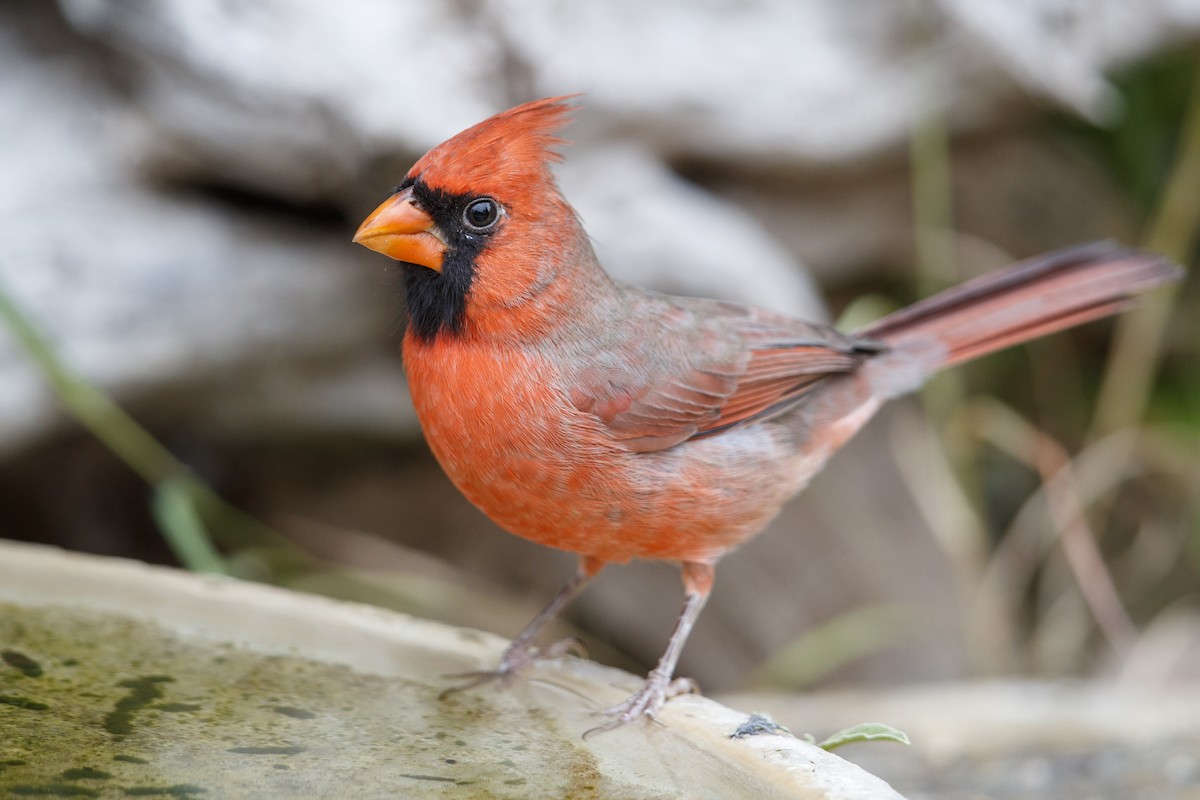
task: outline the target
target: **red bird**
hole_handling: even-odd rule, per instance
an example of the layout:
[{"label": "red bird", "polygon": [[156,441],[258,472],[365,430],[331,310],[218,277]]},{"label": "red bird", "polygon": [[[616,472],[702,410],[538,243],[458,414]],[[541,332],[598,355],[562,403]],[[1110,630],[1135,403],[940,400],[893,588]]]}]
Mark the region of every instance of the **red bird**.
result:
[{"label": "red bird", "polygon": [[409,322],[402,349],[414,405],[433,454],[465,496],[508,532],[580,555],[580,570],[508,647],[497,669],[468,684],[511,675],[534,659],[564,653],[565,647],[537,648],[538,633],[604,566],[637,558],[669,560],[680,565],[687,599],[665,652],[639,692],[609,711],[607,729],[643,716],[654,718],[666,699],[692,686],[672,677],[683,645],[711,590],[715,565],[726,553],[759,532],[886,400],[914,390],[941,368],[1119,311],[1133,296],[1178,278],[1180,270],[1162,258],[1102,243],[1058,251],[976,278],[850,333],[740,304],[664,295],[616,282],[602,270],[578,217],[557,188],[550,169],[559,131],[568,121],[570,98],[549,98],[504,111],[441,143],[416,162],[396,191],[363,222],[353,240],[403,262]]}]

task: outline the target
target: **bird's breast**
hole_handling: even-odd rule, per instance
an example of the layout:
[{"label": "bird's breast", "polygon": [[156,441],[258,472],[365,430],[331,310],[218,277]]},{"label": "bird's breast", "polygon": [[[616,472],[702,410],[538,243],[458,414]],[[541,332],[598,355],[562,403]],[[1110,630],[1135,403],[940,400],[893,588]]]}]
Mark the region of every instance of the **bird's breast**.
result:
[{"label": "bird's breast", "polygon": [[597,420],[573,407],[559,385],[559,373],[547,359],[527,352],[461,343],[450,346],[406,340],[404,358],[413,402],[429,445],[446,473],[467,498],[507,530],[551,546],[582,552],[591,546],[584,530],[620,471],[620,454],[615,444],[602,435]]},{"label": "bird's breast", "polygon": [[405,341],[405,366],[415,407],[429,445],[445,471],[464,495],[504,529],[543,544],[618,563],[635,557],[686,560],[712,559],[762,528],[793,488],[787,488],[793,457],[765,429],[741,429],[736,434],[687,442],[660,452],[636,453],[612,437],[597,416],[574,405],[567,381],[551,359],[541,354],[462,342],[423,342],[410,338]]}]

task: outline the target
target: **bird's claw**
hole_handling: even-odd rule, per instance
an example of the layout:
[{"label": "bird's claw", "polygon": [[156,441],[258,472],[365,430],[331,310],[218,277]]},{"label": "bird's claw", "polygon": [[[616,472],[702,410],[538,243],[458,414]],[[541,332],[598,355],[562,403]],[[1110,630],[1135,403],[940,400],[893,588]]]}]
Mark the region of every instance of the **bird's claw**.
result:
[{"label": "bird's claw", "polygon": [[505,651],[500,662],[495,669],[451,674],[446,677],[465,680],[464,682],[443,690],[438,696],[441,701],[453,694],[474,688],[493,681],[499,681],[501,685],[508,685],[515,676],[530,665],[539,661],[556,659],[566,655],[576,655],[582,657],[586,655],[586,649],[579,639],[572,637],[554,642],[544,647],[539,647],[514,641]]},{"label": "bird's claw", "polygon": [[595,713],[612,718],[604,724],[588,730],[583,735],[585,739],[593,735],[613,730],[642,717],[658,722],[658,713],[668,700],[679,695],[699,692],[698,684],[691,678],[677,678],[673,680],[667,675],[652,672],[641,689],[621,703]]}]

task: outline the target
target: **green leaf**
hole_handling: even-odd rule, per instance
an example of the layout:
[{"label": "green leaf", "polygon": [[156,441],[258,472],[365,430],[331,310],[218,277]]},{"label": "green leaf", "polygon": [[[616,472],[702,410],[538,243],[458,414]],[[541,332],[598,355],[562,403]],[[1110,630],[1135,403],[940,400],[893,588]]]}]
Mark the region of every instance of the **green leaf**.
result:
[{"label": "green leaf", "polygon": [[893,727],[880,723],[862,723],[843,730],[818,743],[818,747],[830,751],[847,744],[872,741],[889,741],[907,745],[911,744],[907,734]]}]

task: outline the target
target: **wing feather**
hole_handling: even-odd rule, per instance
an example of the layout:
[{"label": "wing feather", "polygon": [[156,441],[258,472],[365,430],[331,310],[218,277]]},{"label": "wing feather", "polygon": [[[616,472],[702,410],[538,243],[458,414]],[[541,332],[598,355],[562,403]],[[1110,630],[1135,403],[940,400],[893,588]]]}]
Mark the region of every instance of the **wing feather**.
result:
[{"label": "wing feather", "polygon": [[[665,330],[666,342],[629,344],[635,366],[615,379],[610,369],[602,381],[595,381],[580,405],[601,418],[612,437],[635,451],[663,450],[688,439],[712,435],[742,424],[761,421],[791,410],[828,376],[850,372],[880,347],[867,340],[853,339],[827,327],[798,321],[765,311],[721,303],[672,299],[676,313],[683,302],[686,312],[705,302],[704,315],[677,313],[663,318],[679,319],[680,328]],[[689,347],[678,347],[681,338]],[[673,351],[674,359],[662,358]]]}]

